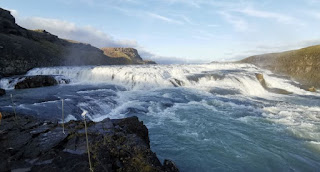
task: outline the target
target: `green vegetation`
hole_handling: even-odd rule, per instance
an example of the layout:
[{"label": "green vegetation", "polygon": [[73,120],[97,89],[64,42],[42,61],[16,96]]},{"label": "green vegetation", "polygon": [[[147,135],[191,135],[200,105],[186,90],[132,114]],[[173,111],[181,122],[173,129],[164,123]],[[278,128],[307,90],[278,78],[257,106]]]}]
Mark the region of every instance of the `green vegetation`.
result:
[{"label": "green vegetation", "polygon": [[310,87],[314,86],[315,87],[320,88],[320,45],[316,45],[318,46],[313,46],[304,48],[297,50],[288,51],[280,53],[275,53],[259,55],[249,57],[240,61],[241,62],[254,64],[260,67],[268,69],[276,73],[284,74],[289,76],[303,84]]}]

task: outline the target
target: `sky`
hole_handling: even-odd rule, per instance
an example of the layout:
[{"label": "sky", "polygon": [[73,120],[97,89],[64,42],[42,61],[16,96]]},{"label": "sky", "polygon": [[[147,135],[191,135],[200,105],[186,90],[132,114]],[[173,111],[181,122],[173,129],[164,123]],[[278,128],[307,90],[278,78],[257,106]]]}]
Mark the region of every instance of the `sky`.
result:
[{"label": "sky", "polygon": [[320,44],[320,0],[52,0],[48,1],[42,0],[0,0],[0,7],[11,11],[19,25],[28,29],[43,29],[62,38],[88,43],[99,48],[106,47],[131,47],[136,48],[144,59],[150,59],[160,63],[201,63],[215,61],[227,61],[241,59],[252,55],[290,50]]}]

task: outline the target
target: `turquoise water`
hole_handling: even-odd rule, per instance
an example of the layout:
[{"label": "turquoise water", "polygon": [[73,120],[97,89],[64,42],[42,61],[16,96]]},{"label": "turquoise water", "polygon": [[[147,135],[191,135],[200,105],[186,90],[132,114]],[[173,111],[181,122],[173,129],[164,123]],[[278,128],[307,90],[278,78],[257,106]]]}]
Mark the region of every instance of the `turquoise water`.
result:
[{"label": "turquoise water", "polygon": [[[149,130],[151,148],[161,160],[170,159],[174,161],[181,171],[297,171],[320,171],[320,93],[310,93],[300,89],[296,85],[285,79],[275,76],[268,71],[262,70],[250,65],[215,64],[213,65],[139,66],[117,67],[51,68],[37,69],[30,71],[28,75],[37,74],[53,74],[69,78],[73,81],[68,85],[61,85],[52,87],[22,90],[9,90],[7,95],[0,98],[0,110],[10,111],[12,107],[9,94],[13,94],[14,101],[18,112],[33,114],[45,119],[61,120],[61,99],[65,99],[65,106],[66,120],[81,119],[81,108],[87,110],[91,119],[95,121],[99,121],[105,118],[119,118],[136,115],[142,120]],[[286,95],[271,93],[262,87],[255,77],[256,72],[264,74],[266,81],[270,87],[285,89],[294,94]],[[10,85],[5,85],[9,79],[1,79],[2,87],[6,86],[10,89]],[[111,77],[116,73],[122,77],[117,80]],[[183,82],[179,87],[173,87],[178,85],[173,78]]]}]

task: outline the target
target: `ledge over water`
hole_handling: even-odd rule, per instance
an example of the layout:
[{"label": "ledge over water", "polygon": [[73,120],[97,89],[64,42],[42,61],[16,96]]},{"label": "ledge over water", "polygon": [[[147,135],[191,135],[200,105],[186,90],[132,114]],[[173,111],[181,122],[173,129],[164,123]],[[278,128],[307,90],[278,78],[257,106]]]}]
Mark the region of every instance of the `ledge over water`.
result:
[{"label": "ledge over water", "polygon": [[[3,117],[0,126],[0,169],[4,171],[16,170],[31,171],[89,171],[89,167],[86,144],[85,130],[83,121],[71,121],[65,124],[65,133],[64,135],[62,125],[55,122],[41,120],[28,115],[19,115],[15,118],[14,114],[2,112]],[[130,117],[128,118],[112,120],[108,118],[100,122],[87,121],[88,133],[92,165],[94,171],[161,171],[174,172],[179,171],[172,161],[166,159],[162,166],[155,153],[150,150],[148,130],[144,124],[139,121],[137,117]]]}]

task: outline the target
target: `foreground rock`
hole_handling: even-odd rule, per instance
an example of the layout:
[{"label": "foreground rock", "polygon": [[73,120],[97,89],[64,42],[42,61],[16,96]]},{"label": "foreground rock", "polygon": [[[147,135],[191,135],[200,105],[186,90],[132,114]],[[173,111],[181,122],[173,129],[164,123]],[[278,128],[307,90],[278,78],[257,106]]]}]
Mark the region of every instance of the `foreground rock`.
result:
[{"label": "foreground rock", "polygon": [[[259,55],[249,57],[240,61],[241,62],[254,64],[254,65],[273,71],[274,73],[278,73],[286,75],[298,81],[303,85],[304,85],[308,88],[316,87],[314,88],[320,88],[320,74],[319,76],[320,70],[320,45],[316,45],[318,46],[314,46],[303,48],[298,50],[288,51],[280,53],[275,53]],[[311,91],[315,91],[312,88]]]},{"label": "foreground rock", "polygon": [[[7,113],[2,113],[3,117],[0,127],[0,167],[1,171],[19,170],[30,171],[89,171],[89,166],[86,145],[85,131],[83,121],[72,121],[65,124],[65,134],[63,134],[63,129],[59,123],[47,121],[42,121],[29,116],[17,116],[16,121],[13,114]],[[169,160],[165,160],[164,165],[160,163],[155,154],[150,149],[148,131],[146,127],[139,121],[137,117],[114,120],[106,119],[97,123],[87,121],[91,160],[94,171],[178,171],[175,165]]]},{"label": "foreground rock", "polygon": [[28,76],[23,80],[19,82],[15,85],[15,89],[20,89],[33,88],[42,87],[58,85],[58,81],[52,76],[46,75],[37,75],[35,76]]},{"label": "foreground rock", "polygon": [[6,94],[5,90],[0,88],[0,96],[2,96]]}]

